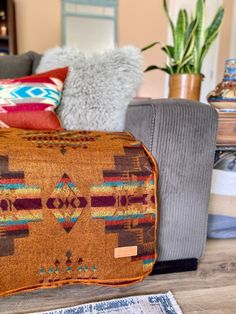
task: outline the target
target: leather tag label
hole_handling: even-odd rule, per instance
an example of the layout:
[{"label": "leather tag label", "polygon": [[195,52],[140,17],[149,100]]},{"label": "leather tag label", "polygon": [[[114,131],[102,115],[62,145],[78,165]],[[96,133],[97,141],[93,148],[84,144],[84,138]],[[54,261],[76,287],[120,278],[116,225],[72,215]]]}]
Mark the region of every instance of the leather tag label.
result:
[{"label": "leather tag label", "polygon": [[135,246],[129,246],[127,247],[119,247],[114,249],[114,257],[116,258],[129,257],[133,256],[137,256],[137,248],[139,247]]}]

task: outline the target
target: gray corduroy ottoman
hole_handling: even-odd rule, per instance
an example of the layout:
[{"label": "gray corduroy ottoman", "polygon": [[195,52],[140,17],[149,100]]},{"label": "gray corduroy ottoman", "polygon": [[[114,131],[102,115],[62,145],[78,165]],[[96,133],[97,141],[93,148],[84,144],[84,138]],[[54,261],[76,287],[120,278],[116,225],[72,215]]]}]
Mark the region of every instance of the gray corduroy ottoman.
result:
[{"label": "gray corduroy ottoman", "polygon": [[193,270],[197,268],[197,260],[203,256],[206,239],[208,207],[216,139],[217,123],[217,112],[207,105],[192,101],[180,99],[159,99],[161,100],[137,101],[129,105],[126,120],[126,130],[132,132],[134,136],[141,140],[153,154],[159,164],[159,205],[160,215],[158,241],[159,258],[154,269],[154,273],[160,273]]}]

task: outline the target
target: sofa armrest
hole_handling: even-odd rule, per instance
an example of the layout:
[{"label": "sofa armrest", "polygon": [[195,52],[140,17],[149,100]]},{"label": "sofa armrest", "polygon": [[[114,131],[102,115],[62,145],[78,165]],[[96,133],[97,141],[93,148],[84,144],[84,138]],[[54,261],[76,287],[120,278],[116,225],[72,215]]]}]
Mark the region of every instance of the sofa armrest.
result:
[{"label": "sofa armrest", "polygon": [[209,106],[198,102],[180,99],[161,99],[157,100],[135,101],[129,105],[126,117],[125,129],[130,132],[144,143],[156,159],[159,166],[159,194],[160,228],[158,237],[159,253],[159,261],[184,259],[189,258],[200,258],[203,254],[205,245],[207,224],[209,198],[216,140],[217,122],[217,112]]}]

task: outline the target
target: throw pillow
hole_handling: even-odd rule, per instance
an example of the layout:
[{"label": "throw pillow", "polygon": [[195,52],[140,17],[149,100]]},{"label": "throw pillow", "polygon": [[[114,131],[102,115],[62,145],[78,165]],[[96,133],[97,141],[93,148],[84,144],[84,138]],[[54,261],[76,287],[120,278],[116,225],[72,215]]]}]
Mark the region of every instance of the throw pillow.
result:
[{"label": "throw pillow", "polygon": [[142,57],[139,49],[129,46],[123,48],[119,48],[107,51],[101,54],[95,54],[91,56],[86,56],[76,48],[65,47],[52,49],[46,52],[42,58],[39,66],[36,71],[37,72],[49,70],[61,66],[69,66],[70,68],[64,91],[61,105],[58,109],[58,113],[64,127],[70,130],[74,129],[116,131],[122,131],[124,128],[125,114],[129,103],[135,95],[142,81],[143,74],[142,67]]},{"label": "throw pillow", "polygon": [[61,129],[61,125],[59,120],[54,112],[54,110],[60,103],[63,85],[67,74],[68,68],[65,67],[44,73],[21,78],[0,80],[0,123],[1,127],[13,127],[25,129],[52,130]]},{"label": "throw pillow", "polygon": [[48,111],[21,111],[19,112],[15,112],[8,114],[1,114],[0,112],[0,128],[6,128],[14,126],[14,128],[26,129],[37,130],[60,130],[62,129],[60,121],[55,113],[56,112]]},{"label": "throw pillow", "polygon": [[29,51],[28,53],[30,56],[32,60],[32,73],[33,75],[36,71],[36,70],[39,65],[40,61],[42,57],[42,55],[33,51]]}]

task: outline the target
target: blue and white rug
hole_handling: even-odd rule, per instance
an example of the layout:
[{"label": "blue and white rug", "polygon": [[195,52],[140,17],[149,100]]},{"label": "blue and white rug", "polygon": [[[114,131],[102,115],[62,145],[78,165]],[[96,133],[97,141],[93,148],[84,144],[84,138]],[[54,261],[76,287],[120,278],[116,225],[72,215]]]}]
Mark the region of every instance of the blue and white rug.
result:
[{"label": "blue and white rug", "polygon": [[167,292],[169,293],[163,294],[136,296],[110,300],[106,301],[90,303],[82,305],[72,307],[68,308],[60,309],[44,312],[37,313],[40,314],[84,314],[88,313],[97,314],[157,314],[182,314],[182,312],[174,297],[171,292]]}]

